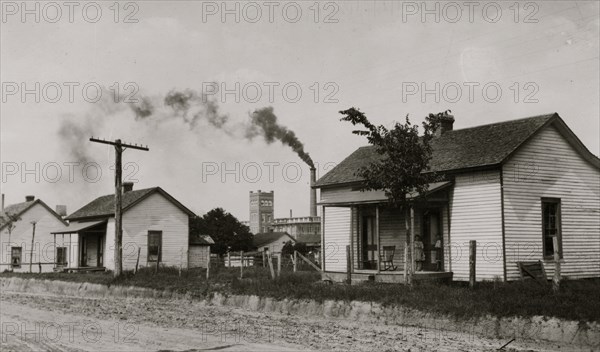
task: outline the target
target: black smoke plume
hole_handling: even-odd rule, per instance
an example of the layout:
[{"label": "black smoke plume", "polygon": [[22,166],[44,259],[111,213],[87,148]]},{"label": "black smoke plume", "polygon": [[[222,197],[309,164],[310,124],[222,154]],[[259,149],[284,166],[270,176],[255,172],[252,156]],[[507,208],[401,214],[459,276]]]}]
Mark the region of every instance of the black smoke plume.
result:
[{"label": "black smoke plume", "polygon": [[313,161],[308,153],[304,149],[304,145],[298,138],[293,131],[279,124],[277,116],[273,113],[273,107],[267,107],[255,111],[255,112],[250,115],[252,125],[246,130],[246,137],[251,139],[260,134],[268,144],[278,141],[292,148],[293,151],[306,163],[311,167],[315,167]]}]

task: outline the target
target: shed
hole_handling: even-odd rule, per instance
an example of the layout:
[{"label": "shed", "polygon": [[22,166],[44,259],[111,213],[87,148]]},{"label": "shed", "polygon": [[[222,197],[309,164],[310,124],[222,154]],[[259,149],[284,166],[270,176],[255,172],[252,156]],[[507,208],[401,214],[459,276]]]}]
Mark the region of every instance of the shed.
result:
[{"label": "shed", "polygon": [[211,246],[215,244],[214,240],[208,235],[200,235],[198,236],[193,236],[190,238],[189,247],[188,258],[189,268],[206,268],[206,264],[211,252]]}]

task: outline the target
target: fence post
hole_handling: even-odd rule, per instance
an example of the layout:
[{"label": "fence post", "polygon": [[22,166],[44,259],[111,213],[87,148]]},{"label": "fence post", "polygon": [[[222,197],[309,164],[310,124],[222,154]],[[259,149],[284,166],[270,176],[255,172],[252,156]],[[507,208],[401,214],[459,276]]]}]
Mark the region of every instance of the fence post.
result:
[{"label": "fence post", "polygon": [[230,253],[228,250],[227,254],[228,268],[231,268],[231,258]]},{"label": "fence post", "polygon": [[209,246],[207,255],[206,270],[206,277],[207,281],[209,279],[210,267],[210,261],[211,257],[210,246]]},{"label": "fence post", "polygon": [[297,253],[294,249],[293,258],[292,257],[293,262],[293,272],[296,272],[297,270]]},{"label": "fence post", "polygon": [[351,284],[352,280],[351,265],[351,253],[350,246],[348,245],[347,244],[346,249],[347,273],[347,284]]},{"label": "fence post", "polygon": [[469,286],[471,289],[474,288],[476,280],[476,241],[474,240],[470,240],[469,243]]},{"label": "fence post", "polygon": [[141,247],[138,247],[138,250],[136,262],[134,273],[135,274],[136,274],[138,270],[140,254],[141,250]]},{"label": "fence post", "polygon": [[405,245],[404,252],[404,268],[403,272],[404,276],[404,281],[405,285],[407,283],[408,269],[408,245]]},{"label": "fence post", "polygon": [[180,278],[181,276],[182,267],[183,261],[183,247],[180,247],[180,264],[178,274]]},{"label": "fence post", "polygon": [[262,252],[262,266],[265,267],[266,267],[266,255],[264,249]]},{"label": "fence post", "polygon": [[267,255],[268,262],[272,279],[275,279],[275,274],[272,261],[272,257],[270,252],[268,252]]},{"label": "fence post", "polygon": [[558,240],[557,237],[553,237],[554,255],[555,269],[553,279],[553,290],[554,292],[558,292],[560,287],[561,275],[560,253],[559,252]]},{"label": "fence post", "polygon": [[157,273],[159,268],[160,257],[161,253],[161,246],[158,246],[158,252],[157,256],[155,272]]},{"label": "fence post", "polygon": [[281,273],[281,267],[282,255],[280,252],[277,257],[278,258],[277,263],[277,277],[280,277]]},{"label": "fence post", "polygon": [[242,251],[240,251],[240,279],[244,278],[243,277],[243,274],[244,260],[243,261],[244,256],[244,252]]}]

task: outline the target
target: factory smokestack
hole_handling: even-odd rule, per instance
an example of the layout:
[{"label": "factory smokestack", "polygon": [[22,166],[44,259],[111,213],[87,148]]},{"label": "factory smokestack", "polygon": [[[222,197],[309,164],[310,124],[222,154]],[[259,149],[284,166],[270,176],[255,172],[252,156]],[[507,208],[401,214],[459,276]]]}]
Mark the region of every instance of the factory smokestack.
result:
[{"label": "factory smokestack", "polygon": [[310,193],[310,216],[312,217],[316,217],[317,215],[316,192],[317,192],[315,188],[313,188],[316,182],[316,170],[313,166],[310,169],[310,188],[311,186]]}]

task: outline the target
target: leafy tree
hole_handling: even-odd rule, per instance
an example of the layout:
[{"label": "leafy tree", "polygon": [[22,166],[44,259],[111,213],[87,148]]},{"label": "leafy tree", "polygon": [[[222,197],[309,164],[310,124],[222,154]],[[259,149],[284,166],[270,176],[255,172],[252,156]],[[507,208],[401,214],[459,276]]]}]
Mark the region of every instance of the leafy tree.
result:
[{"label": "leafy tree", "polygon": [[307,255],[308,251],[308,249],[305,243],[301,242],[298,242],[294,244],[294,250],[298,252],[303,255]]},{"label": "leafy tree", "polygon": [[228,248],[232,251],[249,251],[252,247],[252,235],[248,226],[243,225],[240,221],[231,214],[220,208],[215,208],[201,217],[197,216],[190,220],[190,239],[202,235],[209,235],[214,240],[215,244],[212,248],[212,253],[222,254],[226,253]]},{"label": "leafy tree", "polygon": [[295,249],[294,243],[292,241],[288,241],[286,242],[285,242],[281,250],[282,254],[283,255],[287,256],[288,255],[292,255]]},{"label": "leafy tree", "polygon": [[365,114],[354,108],[339,112],[344,116],[341,120],[350,122],[353,126],[360,125],[367,130],[355,130],[351,133],[366,137],[369,143],[373,145],[380,156],[379,160],[375,160],[369,165],[358,170],[356,174],[365,180],[363,190],[383,190],[392,204],[397,205],[403,205],[406,201],[406,194],[413,192],[425,193],[429,183],[435,180],[436,174],[426,172],[432,155],[431,142],[436,131],[438,119],[444,116],[448,111],[435,115],[430,113],[423,123],[423,135],[419,136],[418,126],[411,124],[407,114],[405,123],[396,122],[392,129],[388,129],[382,125],[376,126],[369,121]]}]

